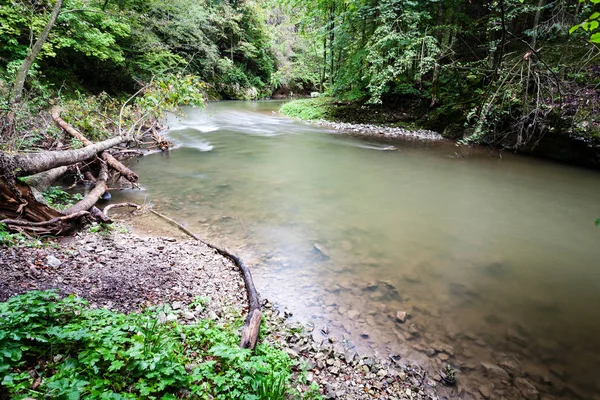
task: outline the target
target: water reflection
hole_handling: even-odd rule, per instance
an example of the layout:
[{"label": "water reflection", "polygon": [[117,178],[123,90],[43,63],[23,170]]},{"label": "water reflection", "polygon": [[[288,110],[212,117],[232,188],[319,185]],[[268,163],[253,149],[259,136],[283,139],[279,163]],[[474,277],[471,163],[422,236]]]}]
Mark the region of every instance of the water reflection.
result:
[{"label": "water reflection", "polygon": [[[562,398],[587,397],[599,391],[595,370],[600,361],[600,319],[596,316],[600,300],[600,230],[593,226],[600,202],[599,173],[511,155],[497,158],[482,150],[459,148],[444,142],[362,140],[272,114],[279,104],[272,102],[225,102],[209,105],[206,110],[187,109],[185,119],[169,121],[171,139],[181,146],[168,157],[157,154],[146,157],[134,166],[148,192],[122,194],[139,202],[147,195],[161,209],[203,235],[237,250],[252,266],[261,293],[293,310],[299,319],[329,326],[333,332],[348,339],[363,351],[372,351],[384,356],[391,352],[419,361],[436,369],[449,362],[460,368],[464,391],[477,394],[477,386],[492,381],[496,397],[517,398],[530,388]],[[399,312],[408,314],[403,323],[398,317]]]}]

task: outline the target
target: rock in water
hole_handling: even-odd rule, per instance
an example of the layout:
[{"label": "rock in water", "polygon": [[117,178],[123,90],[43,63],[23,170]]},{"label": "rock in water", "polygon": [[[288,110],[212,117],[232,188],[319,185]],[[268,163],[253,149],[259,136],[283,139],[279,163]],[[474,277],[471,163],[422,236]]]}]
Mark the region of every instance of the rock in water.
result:
[{"label": "rock in water", "polygon": [[516,378],[515,381],[515,385],[523,397],[528,400],[537,400],[539,397],[539,392],[533,384],[527,380],[523,378]]},{"label": "rock in water", "polygon": [[102,200],[111,200],[112,196],[111,195],[107,190],[102,196]]},{"label": "rock in water", "polygon": [[489,363],[483,362],[481,362],[482,370],[483,368],[484,372],[488,377],[495,378],[502,380],[509,380],[509,374],[503,369],[497,365]]},{"label": "rock in water", "polygon": [[322,256],[326,258],[330,258],[330,255],[328,250],[323,246],[318,243],[315,243],[313,246],[316,251],[317,252]]},{"label": "rock in water", "polygon": [[407,312],[403,311],[398,311],[396,314],[396,321],[402,323],[404,323],[405,322],[408,315]]}]

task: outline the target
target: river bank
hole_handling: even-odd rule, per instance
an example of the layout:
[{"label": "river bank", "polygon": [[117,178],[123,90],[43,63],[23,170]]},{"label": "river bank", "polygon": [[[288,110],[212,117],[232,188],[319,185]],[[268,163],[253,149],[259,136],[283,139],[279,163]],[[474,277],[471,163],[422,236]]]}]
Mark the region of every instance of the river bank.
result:
[{"label": "river bank", "polygon": [[478,139],[474,139],[474,129],[460,112],[452,112],[430,109],[423,103],[410,98],[405,98],[391,105],[368,104],[352,101],[339,101],[332,98],[309,98],[291,101],[283,105],[280,110],[281,114],[335,129],[354,135],[399,138],[414,138],[430,140],[446,139],[452,141],[503,151],[528,155],[574,165],[600,169],[600,137],[584,130],[580,132],[574,129],[547,129],[534,140],[523,141],[518,126],[504,127],[506,133],[494,134],[491,129]]},{"label": "river bank", "polygon": [[[74,236],[62,238],[55,245],[39,248],[17,247],[0,247],[0,301],[33,290],[57,289],[64,294],[75,294],[89,301],[91,308],[104,308],[121,312],[133,312],[153,305],[169,304],[173,312],[165,317],[185,324],[207,319],[220,323],[229,323],[247,312],[247,303],[243,280],[235,266],[206,245],[190,240],[152,216],[145,215],[138,217],[123,217],[118,229],[97,233],[81,232]],[[364,399],[382,398],[438,399],[439,375],[434,375],[398,355],[393,355],[388,359],[362,357],[350,347],[342,345],[341,339],[329,335],[326,327],[307,327],[286,322],[292,314],[286,309],[281,309],[267,299],[262,299],[264,315],[261,340],[279,347],[297,362],[294,381],[303,374],[302,383],[295,388],[301,393],[309,393],[311,383],[317,383],[324,398]],[[201,296],[204,306],[198,307],[194,300]]]}]

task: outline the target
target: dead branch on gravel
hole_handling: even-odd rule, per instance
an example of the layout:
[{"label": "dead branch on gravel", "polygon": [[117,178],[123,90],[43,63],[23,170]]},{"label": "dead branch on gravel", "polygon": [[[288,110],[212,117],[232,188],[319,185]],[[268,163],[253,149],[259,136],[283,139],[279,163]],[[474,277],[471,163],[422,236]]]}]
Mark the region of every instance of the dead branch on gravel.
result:
[{"label": "dead branch on gravel", "polygon": [[[241,273],[244,281],[249,303],[249,309],[247,319],[242,331],[240,347],[244,348],[248,348],[253,350],[256,346],[260,331],[260,327],[262,316],[258,294],[254,285],[251,273],[249,269],[245,264],[242,259],[227,249],[203,240],[182,225],[170,218],[156,211],[149,209],[150,212],[176,227],[189,236],[213,249],[223,256],[227,258],[237,266]],[[103,212],[106,216],[112,208],[131,207],[142,210],[142,206],[134,203],[120,203],[110,205],[104,208]]]}]

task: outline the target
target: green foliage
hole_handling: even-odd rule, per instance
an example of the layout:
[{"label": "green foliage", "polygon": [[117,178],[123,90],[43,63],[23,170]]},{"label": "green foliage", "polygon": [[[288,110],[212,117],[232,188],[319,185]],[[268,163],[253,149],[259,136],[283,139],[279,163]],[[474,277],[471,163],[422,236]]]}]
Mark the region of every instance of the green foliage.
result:
[{"label": "green foliage", "polygon": [[[569,31],[570,34],[575,33],[580,27],[585,31],[590,33],[590,42],[595,43],[600,43],[600,32],[595,32],[600,26],[600,12],[595,11],[585,20],[579,24],[572,27]],[[590,4],[591,3],[595,5],[600,4],[600,0],[590,0]],[[585,0],[581,0],[581,2],[585,2]]]},{"label": "green foliage", "polygon": [[253,389],[260,400],[278,400],[283,399],[286,391],[286,385],[288,377],[284,374],[271,372],[266,376],[260,378],[253,382]]},{"label": "green foliage", "polygon": [[99,233],[104,235],[108,234],[114,230],[114,226],[112,223],[108,223],[98,222],[100,223],[93,222],[89,229],[89,232],[94,233]]},{"label": "green foliage", "polygon": [[283,399],[286,394],[292,363],[286,354],[268,345],[259,344],[253,353],[246,349],[239,348],[239,339],[235,333],[237,326],[218,326],[207,320],[194,325],[182,325],[175,322],[165,322],[164,313],[171,310],[150,309],[142,313],[122,314],[103,309],[90,309],[84,300],[71,296],[61,299],[57,292],[32,292],[12,298],[0,305],[0,382],[12,397],[88,399],[184,398],[207,399]]},{"label": "green foliage", "polygon": [[279,110],[281,113],[292,117],[304,120],[318,120],[327,119],[328,115],[328,106],[327,104],[329,100],[325,98],[320,98],[316,99],[301,99],[285,103]]},{"label": "green foliage", "polygon": [[41,248],[48,245],[53,246],[57,244],[46,239],[42,240],[28,237],[20,233],[12,233],[7,229],[6,224],[0,223],[0,246],[5,246],[9,247],[13,246],[35,248]]},{"label": "green foliage", "polygon": [[[255,98],[269,96],[280,82],[277,77],[274,57],[272,53],[270,33],[266,26],[260,5],[250,2],[221,2],[185,0],[175,0],[168,2],[162,0],[115,2],[100,0],[65,0],[59,17],[31,70],[27,90],[37,99],[42,92],[45,96],[45,104],[59,90],[66,94],[78,91],[108,92],[114,95],[130,92],[142,82],[156,81],[168,76],[195,76],[199,81],[210,82],[218,92],[232,98]],[[39,35],[49,16],[53,3],[49,0],[44,0],[30,4],[11,0],[0,0],[0,41],[4,44],[0,49],[0,79],[10,84],[27,53],[32,37]]]},{"label": "green foliage", "polygon": [[12,246],[16,245],[21,242],[25,241],[27,239],[21,234],[16,233],[11,233],[7,230],[6,226],[2,223],[0,223],[0,245],[7,246]]},{"label": "green foliage", "polygon": [[67,209],[72,206],[78,201],[83,199],[82,195],[78,193],[74,194],[71,194],[63,190],[60,187],[54,186],[48,189],[43,193],[43,197],[45,198],[48,203],[48,205],[58,210],[63,210]]}]

